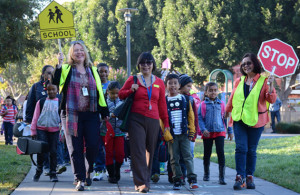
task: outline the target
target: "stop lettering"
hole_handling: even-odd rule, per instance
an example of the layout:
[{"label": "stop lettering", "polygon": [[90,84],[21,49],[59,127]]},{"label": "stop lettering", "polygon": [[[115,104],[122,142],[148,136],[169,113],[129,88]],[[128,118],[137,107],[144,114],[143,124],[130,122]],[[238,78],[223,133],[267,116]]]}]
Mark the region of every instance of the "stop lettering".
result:
[{"label": "stop lettering", "polygon": [[297,56],[295,52],[292,47],[289,44],[285,43],[278,39],[274,39],[267,41],[263,42],[261,46],[258,54],[258,58],[259,58],[262,64],[264,69],[269,72],[270,72],[274,71],[274,75],[279,76],[277,77],[282,77],[294,74],[295,71],[297,67],[299,61]]}]

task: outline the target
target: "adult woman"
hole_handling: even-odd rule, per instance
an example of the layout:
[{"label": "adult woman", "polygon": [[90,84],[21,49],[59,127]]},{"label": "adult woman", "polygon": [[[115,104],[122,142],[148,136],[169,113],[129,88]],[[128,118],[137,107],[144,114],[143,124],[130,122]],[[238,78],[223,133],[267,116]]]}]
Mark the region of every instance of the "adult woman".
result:
[{"label": "adult woman", "polygon": [[[226,112],[232,112],[232,118],[236,145],[236,149],[235,156],[237,176],[236,177],[236,181],[233,187],[236,191],[244,188],[247,186],[248,189],[255,189],[255,185],[253,181],[253,176],[256,164],[256,153],[258,142],[266,124],[269,120],[267,109],[267,102],[272,103],[276,101],[276,94],[273,85],[274,78],[272,75],[267,79],[260,75],[261,71],[261,66],[256,56],[252,53],[248,53],[243,56],[240,68],[241,73],[245,75],[235,81],[234,88],[226,107]],[[270,82],[270,86],[266,83]],[[246,179],[246,185],[245,182],[245,177]]]},{"label": "adult woman", "polygon": [[[63,57],[61,52],[59,56],[59,63],[56,68],[54,74],[53,83],[59,85],[62,98],[60,108],[62,111],[62,123],[63,127],[66,131],[66,140],[71,158],[74,174],[77,181],[76,190],[79,191],[84,191],[84,181],[87,185],[91,185],[90,173],[93,172],[93,163],[98,153],[99,143],[99,128],[100,126],[99,111],[104,119],[108,117],[108,110],[105,101],[97,68],[92,66],[86,47],[82,42],[76,41],[71,44],[68,57],[68,64],[62,65]],[[86,157],[88,164],[87,168],[85,165],[85,160],[83,152],[85,146],[86,148]]]},{"label": "adult woman", "polygon": [[130,116],[128,133],[129,132],[131,155],[131,167],[132,167],[135,189],[142,193],[146,193],[149,191],[150,183],[151,170],[154,152],[158,137],[159,125],[159,118],[162,120],[167,130],[169,129],[169,125],[165,95],[165,88],[162,80],[151,74],[156,68],[156,63],[150,52],[143,52],[138,58],[137,63],[137,67],[140,72],[137,76],[137,84],[134,84],[133,76],[130,76],[119,93],[120,99],[124,99],[134,92],[135,94]]}]

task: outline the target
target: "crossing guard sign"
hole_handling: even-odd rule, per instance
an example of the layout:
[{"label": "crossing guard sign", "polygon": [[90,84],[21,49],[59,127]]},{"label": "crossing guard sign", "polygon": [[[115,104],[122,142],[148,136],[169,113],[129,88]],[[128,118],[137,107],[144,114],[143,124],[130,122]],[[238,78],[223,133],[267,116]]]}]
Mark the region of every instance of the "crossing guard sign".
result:
[{"label": "crossing guard sign", "polygon": [[73,14],[69,11],[53,0],[39,15],[39,19],[41,38],[42,40],[51,39],[55,39],[66,38],[75,37],[75,32],[74,25]]}]

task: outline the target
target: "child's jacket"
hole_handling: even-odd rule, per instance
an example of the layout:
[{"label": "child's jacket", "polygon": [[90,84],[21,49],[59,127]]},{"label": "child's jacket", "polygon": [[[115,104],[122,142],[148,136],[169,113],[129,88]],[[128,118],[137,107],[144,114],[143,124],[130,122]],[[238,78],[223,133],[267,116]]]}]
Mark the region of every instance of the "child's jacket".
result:
[{"label": "child's jacket", "polygon": [[198,110],[198,119],[200,128],[202,132],[206,130],[210,132],[220,132],[225,131],[226,133],[226,128],[224,124],[221,108],[221,100],[217,98],[213,101],[206,97],[204,101],[204,102],[206,105],[206,112],[205,116],[202,115],[201,108],[201,103]]},{"label": "child's jacket", "polygon": [[58,98],[52,99],[46,98],[42,109],[41,111],[40,102],[41,100],[38,101],[35,108],[34,114],[31,125],[31,129],[32,135],[36,135],[36,129],[50,132],[54,132],[59,131],[60,118],[59,113],[59,100]]},{"label": "child's jacket", "polygon": [[[126,135],[120,130],[121,123],[122,125],[122,120],[120,120],[117,118],[110,117],[109,121],[112,126],[114,130],[115,136],[122,136]],[[109,98],[107,98],[107,104],[109,111],[110,114],[114,112],[115,108],[123,102],[118,98],[116,100],[112,100]],[[101,136],[105,136],[107,131],[106,125],[104,120],[101,124],[100,128]]]},{"label": "child's jacket", "polygon": [[[194,115],[193,110],[191,104],[191,102],[186,99],[184,95],[179,94],[175,97],[179,97],[178,98],[171,100],[168,99],[168,95],[166,98],[167,107],[168,111],[170,128],[172,136],[175,134],[174,131],[175,126],[180,127],[181,131],[181,134],[187,134],[189,138],[190,137],[194,137],[195,135]],[[178,111],[176,110],[181,110],[182,112],[181,119],[177,120],[173,117],[172,116],[172,112]],[[178,121],[180,121],[180,124],[178,124]]]}]

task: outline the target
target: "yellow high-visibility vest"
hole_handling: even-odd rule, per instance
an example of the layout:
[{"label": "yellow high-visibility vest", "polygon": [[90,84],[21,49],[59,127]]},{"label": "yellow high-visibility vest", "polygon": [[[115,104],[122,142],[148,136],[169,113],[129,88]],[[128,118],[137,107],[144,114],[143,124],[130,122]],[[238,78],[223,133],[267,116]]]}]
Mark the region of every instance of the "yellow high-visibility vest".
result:
[{"label": "yellow high-visibility vest", "polygon": [[233,107],[232,112],[232,117],[233,121],[239,121],[241,120],[246,124],[250,126],[254,126],[257,124],[258,120],[258,102],[261,90],[263,86],[264,82],[266,78],[262,76],[261,75],[251,91],[250,92],[246,99],[245,100],[244,91],[244,84],[245,76],[242,76],[239,85],[238,85],[233,97],[232,104]]},{"label": "yellow high-visibility vest", "polygon": [[[103,92],[102,87],[101,81],[96,67],[91,67],[92,73],[93,73],[96,84],[97,90],[99,94],[99,105],[103,107],[107,107]],[[59,89],[59,93],[61,93],[65,83],[67,77],[71,69],[71,65],[67,64],[63,64],[62,66],[62,70],[60,80]]]}]

